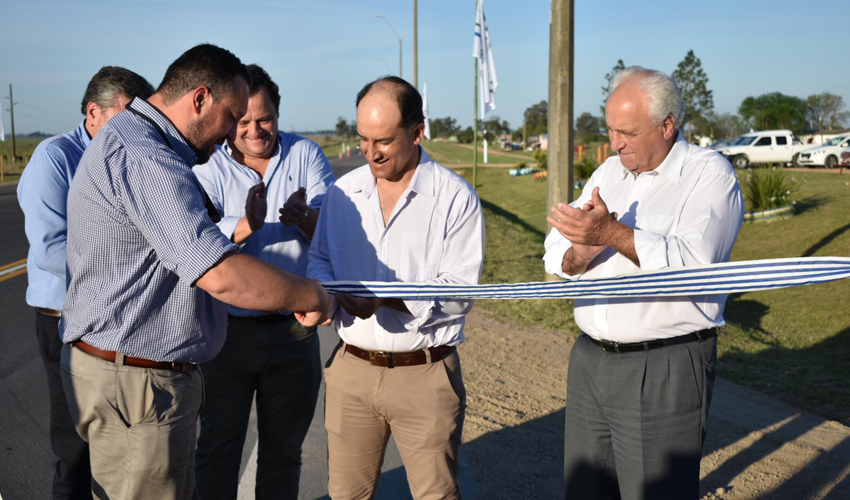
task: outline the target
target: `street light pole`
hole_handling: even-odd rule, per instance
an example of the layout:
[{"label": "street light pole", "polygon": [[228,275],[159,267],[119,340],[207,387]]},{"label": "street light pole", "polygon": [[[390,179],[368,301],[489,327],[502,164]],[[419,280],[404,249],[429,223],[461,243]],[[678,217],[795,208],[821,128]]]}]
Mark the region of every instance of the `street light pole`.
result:
[{"label": "street light pole", "polygon": [[403,48],[402,39],[394,29],[386,17],[381,14],[375,14],[375,17],[383,19],[396,37],[397,37],[399,44],[399,77],[403,79],[402,64],[402,60]]},{"label": "street light pole", "polygon": [[413,80],[414,80],[413,84],[418,90],[418,38],[417,33],[418,29],[417,22],[417,13],[418,9],[417,4],[417,0],[413,0]]}]

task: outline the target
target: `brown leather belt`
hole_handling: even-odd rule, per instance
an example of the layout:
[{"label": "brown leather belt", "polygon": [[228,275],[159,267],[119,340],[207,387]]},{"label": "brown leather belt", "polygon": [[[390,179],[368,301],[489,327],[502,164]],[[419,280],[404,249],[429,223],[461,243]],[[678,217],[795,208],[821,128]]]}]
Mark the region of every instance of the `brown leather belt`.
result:
[{"label": "brown leather belt", "polygon": [[[401,366],[411,366],[420,365],[428,363],[428,357],[425,349],[417,351],[409,352],[371,351],[364,350],[349,344],[345,344],[345,351],[357,357],[370,362],[372,365],[390,368]],[[440,346],[427,348],[430,354],[430,363],[439,361],[446,357],[456,350],[456,346]]]},{"label": "brown leather belt", "polygon": [[[158,362],[136,357],[124,356],[124,365],[143,368],[166,369],[184,372],[194,370],[198,364],[181,362]],[[83,341],[78,340],[71,343],[71,345],[90,355],[110,362],[115,363],[117,357],[116,352],[102,350]]]},{"label": "brown leather belt", "polygon": [[54,317],[58,318],[61,317],[61,311],[50,309],[48,308],[36,307],[36,311],[41,314],[47,316]]}]

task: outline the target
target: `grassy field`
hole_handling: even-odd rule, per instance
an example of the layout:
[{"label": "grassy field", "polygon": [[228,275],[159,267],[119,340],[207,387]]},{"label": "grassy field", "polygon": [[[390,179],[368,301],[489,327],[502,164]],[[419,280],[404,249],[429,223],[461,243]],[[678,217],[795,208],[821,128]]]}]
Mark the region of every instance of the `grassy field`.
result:
[{"label": "grassy field", "polygon": [[0,143],[0,156],[4,156],[4,181],[14,181],[18,179],[36,146],[45,138],[16,138],[16,152],[19,158],[18,161],[14,161],[12,155],[12,143],[11,138],[7,135],[6,140]]},{"label": "grassy field", "polygon": [[[776,396],[789,403],[850,425],[850,280],[820,285],[732,295],[727,304],[726,318],[729,323],[719,341],[720,374],[742,384]],[[732,260],[804,256],[850,256],[850,175],[814,173],[793,173],[800,186],[797,198],[797,215],[788,220],[745,224],[741,230]],[[485,211],[487,242],[483,283],[531,281],[544,279],[542,261],[546,208],[546,183],[528,176],[512,178],[502,169],[482,169],[478,174],[480,194]],[[506,319],[531,322],[571,334],[576,334],[571,301],[479,301],[476,307],[493,311]],[[470,170],[464,168],[461,172],[469,179]]]},{"label": "grassy field", "polygon": [[[446,166],[461,165],[471,165],[473,162],[473,150],[471,146],[466,146],[456,143],[444,141],[424,141],[422,144],[424,148],[434,160]],[[491,148],[488,152],[488,159],[489,163],[509,164],[515,164],[521,162],[525,162],[530,166],[534,166],[534,161],[531,157],[531,153],[524,153],[517,151],[506,154],[496,148]],[[478,161],[479,165],[483,165],[483,153],[479,151]]]}]

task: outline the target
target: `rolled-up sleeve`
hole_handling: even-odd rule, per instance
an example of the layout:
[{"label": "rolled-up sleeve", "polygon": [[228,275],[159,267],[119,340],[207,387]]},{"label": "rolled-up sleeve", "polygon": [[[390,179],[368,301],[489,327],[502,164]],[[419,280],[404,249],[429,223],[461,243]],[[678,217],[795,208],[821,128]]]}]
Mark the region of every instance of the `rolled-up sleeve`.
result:
[{"label": "rolled-up sleeve", "polygon": [[691,200],[686,204],[674,234],[661,234],[653,232],[652,225],[648,224],[645,228],[636,228],[634,232],[634,243],[641,270],[649,271],[672,267],[707,264],[728,260],[743,218],[743,198],[734,173],[725,173],[709,171],[700,178]]},{"label": "rolled-up sleeve", "polygon": [[124,210],[156,252],[158,260],[168,269],[177,274],[182,282],[191,286],[225,255],[238,249],[211,220],[205,207],[202,188],[196,176],[176,159],[168,156],[146,157],[128,165],[119,180],[124,183],[122,200]]},{"label": "rolled-up sleeve", "polygon": [[[565,254],[573,244],[559,233],[557,229],[552,227],[544,242],[544,246],[545,252],[543,258],[545,271],[550,274],[556,275],[566,279],[575,280],[579,279],[582,275],[570,275],[563,272],[563,258]],[[597,173],[601,171],[598,168],[588,181],[583,190],[579,198],[568,205],[574,208],[580,208],[591,199],[593,189],[597,184]]]}]

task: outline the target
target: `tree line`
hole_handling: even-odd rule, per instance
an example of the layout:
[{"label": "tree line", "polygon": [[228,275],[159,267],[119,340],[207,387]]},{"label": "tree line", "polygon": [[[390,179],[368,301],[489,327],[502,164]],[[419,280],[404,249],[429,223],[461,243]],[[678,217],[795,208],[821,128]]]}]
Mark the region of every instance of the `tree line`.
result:
[{"label": "tree line", "polygon": [[[738,136],[750,130],[788,129],[796,134],[844,130],[850,120],[843,97],[827,92],[811,95],[804,99],[778,92],[746,97],[739,106],[736,113],[716,113],[714,109],[713,92],[709,87],[709,79],[699,58],[690,49],[671,74],[680,88],[686,108],[680,129],[691,142],[694,136],[706,136],[715,139]],[[548,103],[544,100],[527,108],[523,115],[523,124],[513,130],[509,123],[496,115],[480,123],[481,129],[493,138],[510,133],[515,141],[525,136],[530,137],[548,133]],[[610,72],[604,76],[606,84],[601,87],[603,98],[598,116],[585,111],[575,119],[574,132],[577,145],[607,140],[607,129],[605,121],[605,106],[613,78],[627,66],[620,58]],[[455,138],[462,143],[471,143],[473,139],[473,127],[462,128],[452,116],[430,120],[431,138]],[[337,135],[343,137],[357,137],[356,122],[349,123],[341,116],[336,126]]]}]

